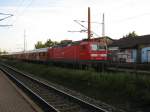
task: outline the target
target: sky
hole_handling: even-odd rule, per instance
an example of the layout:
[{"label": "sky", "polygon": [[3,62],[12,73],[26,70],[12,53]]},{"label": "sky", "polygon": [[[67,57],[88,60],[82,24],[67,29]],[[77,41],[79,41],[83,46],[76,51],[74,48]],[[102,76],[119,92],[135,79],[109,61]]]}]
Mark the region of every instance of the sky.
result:
[{"label": "sky", "polygon": [[[150,21],[149,23],[150,17],[150,6],[149,8],[150,0],[0,0],[0,13],[13,14],[13,16],[2,21],[0,21],[0,25],[13,25],[8,27],[0,27],[0,49],[10,52],[22,51],[24,47],[24,33],[26,38],[26,50],[34,49],[34,46],[37,41],[45,42],[49,38],[54,41],[60,41],[65,39],[74,40],[80,40],[87,37],[87,33],[78,33],[80,32],[75,33],[67,32],[70,31],[79,31],[84,29],[81,26],[74,22],[74,20],[82,20],[87,21],[87,8],[90,7],[91,9],[91,21],[96,23],[91,23],[92,29],[97,35],[101,36],[102,32],[102,25],[99,23],[102,23],[102,14],[105,13],[105,35],[106,35],[114,39],[118,39],[122,37],[130,32],[135,31],[139,35],[145,35],[150,34]],[[0,15],[0,19],[6,17],[5,15]],[[87,27],[86,21],[83,25]]]}]

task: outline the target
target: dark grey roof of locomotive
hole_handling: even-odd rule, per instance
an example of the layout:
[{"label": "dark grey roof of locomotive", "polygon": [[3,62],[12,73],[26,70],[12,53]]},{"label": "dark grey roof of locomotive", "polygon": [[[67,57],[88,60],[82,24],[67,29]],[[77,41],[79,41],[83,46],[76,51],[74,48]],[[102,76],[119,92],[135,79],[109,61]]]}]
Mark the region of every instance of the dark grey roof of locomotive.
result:
[{"label": "dark grey roof of locomotive", "polygon": [[150,44],[150,35],[142,35],[144,36],[130,37],[122,38],[113,42],[110,46],[111,47],[117,47],[115,46],[122,48],[130,48],[137,47],[139,45]]}]

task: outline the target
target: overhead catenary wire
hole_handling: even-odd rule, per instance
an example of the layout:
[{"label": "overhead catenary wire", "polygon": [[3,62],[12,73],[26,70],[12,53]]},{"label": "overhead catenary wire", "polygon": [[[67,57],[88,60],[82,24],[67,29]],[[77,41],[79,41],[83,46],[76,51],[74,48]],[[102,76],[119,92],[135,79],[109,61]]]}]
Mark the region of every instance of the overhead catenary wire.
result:
[{"label": "overhead catenary wire", "polygon": [[[80,23],[82,21],[74,20],[74,22],[75,22],[81,26],[82,27],[86,29],[87,30],[89,29]],[[99,35],[93,31],[91,31],[92,33],[99,37]],[[82,31],[82,30],[81,29],[81,31]]]},{"label": "overhead catenary wire", "polygon": [[[23,9],[21,12],[18,11],[18,12],[17,12],[17,10],[19,10],[19,8],[23,7],[23,5],[25,0],[23,0],[20,2],[20,5],[19,5],[18,9],[16,10],[16,19],[13,22],[12,24],[13,24],[19,20],[19,18],[24,15],[26,10],[30,7],[34,0],[31,0]],[[19,13],[17,14],[17,13]]]},{"label": "overhead catenary wire", "polygon": [[3,17],[5,18],[0,19],[0,21],[2,21],[13,16],[12,14],[5,14],[9,16]]},{"label": "overhead catenary wire", "polygon": [[0,13],[0,15],[12,15],[12,14]]},{"label": "overhead catenary wire", "polygon": [[17,19],[18,15],[19,15],[20,7],[22,7],[23,4],[25,0],[21,0],[19,3],[19,4],[14,11],[14,14],[16,18],[12,23],[13,25]]},{"label": "overhead catenary wire", "polygon": [[150,14],[150,13],[144,13],[140,14],[128,17],[121,19],[113,21],[112,20],[112,24],[120,23],[133,20],[141,18],[145,16],[149,16]]},{"label": "overhead catenary wire", "polygon": [[[0,13],[0,15],[2,15],[6,16],[6,15],[11,17],[12,16],[16,17],[15,16],[17,15],[18,7],[17,8],[13,7],[13,9],[16,9],[12,11],[12,10],[8,12],[11,12],[13,14]],[[0,27],[4,27],[13,26],[13,22],[11,25],[0,25]],[[18,1],[20,7],[21,5],[22,4],[24,0],[19,1],[21,2]],[[6,19],[10,17],[5,17],[1,19],[1,21]],[[6,20],[5,24],[9,24],[11,22],[7,21]]]},{"label": "overhead catenary wire", "polygon": [[[86,22],[87,24],[88,21],[79,20],[75,20],[83,23]],[[104,24],[99,22],[94,21],[90,23],[100,24]]]},{"label": "overhead catenary wire", "polygon": [[1,23],[0,27],[9,27],[14,26],[12,24],[8,25],[6,24],[2,25]]},{"label": "overhead catenary wire", "polygon": [[[5,17],[1,18],[0,21],[2,21],[13,16],[13,14],[0,13],[0,15],[4,15]],[[5,24],[7,25],[0,25],[0,27],[6,27],[11,26],[13,25],[9,25]],[[6,16],[6,15],[7,15],[8,16]]]}]

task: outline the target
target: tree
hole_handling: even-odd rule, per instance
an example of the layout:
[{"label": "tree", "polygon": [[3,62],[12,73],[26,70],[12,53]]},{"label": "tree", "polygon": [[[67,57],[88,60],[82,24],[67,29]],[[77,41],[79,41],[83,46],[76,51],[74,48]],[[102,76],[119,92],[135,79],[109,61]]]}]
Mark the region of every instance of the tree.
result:
[{"label": "tree", "polygon": [[0,50],[0,56],[2,53],[1,48]]},{"label": "tree", "polygon": [[45,43],[44,45],[47,47],[51,47],[59,43],[57,41],[53,41],[50,39],[48,39]]},{"label": "tree", "polygon": [[128,32],[130,33],[125,36],[122,37],[124,38],[128,38],[126,37],[133,38],[134,38],[138,36],[135,32],[136,31],[130,32]]},{"label": "tree", "polygon": [[53,41],[50,39],[48,39],[43,45],[42,41],[38,41],[35,45],[35,47],[36,49],[48,47],[51,47],[59,43],[57,41]]},{"label": "tree", "polygon": [[8,54],[8,52],[4,50],[2,53],[4,54]]},{"label": "tree", "polygon": [[0,55],[4,54],[8,54],[9,53],[4,50],[2,51],[0,48]]},{"label": "tree", "polygon": [[36,50],[37,49],[46,47],[45,46],[42,42],[43,41],[38,41],[35,45]]}]

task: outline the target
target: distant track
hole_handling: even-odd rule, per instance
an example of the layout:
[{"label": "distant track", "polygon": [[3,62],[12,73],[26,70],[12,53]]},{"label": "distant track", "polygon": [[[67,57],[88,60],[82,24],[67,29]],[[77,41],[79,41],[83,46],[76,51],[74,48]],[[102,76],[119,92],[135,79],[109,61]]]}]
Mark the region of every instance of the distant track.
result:
[{"label": "distant track", "polygon": [[150,71],[149,68],[150,68],[150,64],[143,64],[129,63],[108,63],[106,69],[108,71],[121,72],[125,72],[134,73],[141,74],[150,75]]},{"label": "distant track", "polygon": [[101,108],[83,100],[82,100],[75,96],[73,96],[52,86],[45,84],[36,79],[25,74],[7,65],[1,64],[0,65],[0,69],[7,74],[10,79],[11,79],[21,88],[44,110],[44,112],[117,112],[119,111],[114,111],[110,108],[106,107],[105,108]]}]

